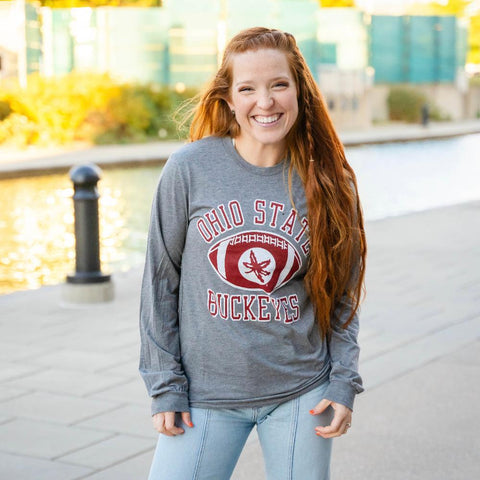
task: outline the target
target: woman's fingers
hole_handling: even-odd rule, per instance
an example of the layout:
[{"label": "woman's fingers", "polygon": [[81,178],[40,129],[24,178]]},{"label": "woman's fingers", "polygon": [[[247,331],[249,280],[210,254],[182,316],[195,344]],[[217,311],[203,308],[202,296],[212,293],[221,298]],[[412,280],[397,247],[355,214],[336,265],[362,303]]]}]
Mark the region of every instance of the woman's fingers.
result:
[{"label": "woman's fingers", "polygon": [[184,432],[183,428],[176,426],[175,421],[175,412],[166,412],[165,417],[165,428],[166,432],[167,432],[173,435],[173,436],[183,434]]},{"label": "woman's fingers", "polygon": [[175,412],[162,412],[154,415],[152,419],[155,429],[161,434],[168,436],[174,436],[179,435],[184,433],[184,430],[182,428],[175,425]]},{"label": "woman's fingers", "polygon": [[326,399],[322,399],[309,413],[313,415],[317,415],[321,413],[325,410],[326,410],[328,406],[332,404],[332,402],[330,400]]},{"label": "woman's fingers", "polygon": [[323,406],[325,401],[334,408],[334,416],[329,426],[319,426],[315,428],[316,434],[325,438],[330,438],[340,436],[346,433],[351,425],[352,411],[347,407],[339,403],[329,401],[324,399],[314,409],[315,412]]},{"label": "woman's fingers", "polygon": [[153,426],[159,433],[164,434],[165,432],[165,412],[155,414],[152,418]]},{"label": "woman's fingers", "polygon": [[184,424],[191,428],[193,427],[193,424],[191,420],[191,416],[189,412],[182,412],[181,415],[182,420]]}]

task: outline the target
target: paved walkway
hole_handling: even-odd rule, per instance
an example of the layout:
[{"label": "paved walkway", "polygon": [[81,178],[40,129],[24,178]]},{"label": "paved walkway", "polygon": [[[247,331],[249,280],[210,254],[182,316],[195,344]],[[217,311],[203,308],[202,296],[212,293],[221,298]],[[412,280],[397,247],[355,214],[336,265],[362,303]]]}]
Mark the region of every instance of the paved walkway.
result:
[{"label": "paved walkway", "polygon": [[[60,147],[40,149],[36,147],[18,150],[0,146],[0,178],[5,178],[44,173],[54,171],[63,172],[67,171],[74,165],[87,162],[93,162],[105,168],[112,167],[122,164],[131,164],[135,165],[162,161],[166,160],[171,153],[178,148],[181,142],[169,141],[130,145],[116,145],[89,147],[80,145],[75,147],[65,148]],[[351,146],[363,144],[418,140],[436,138],[448,137],[480,132],[480,120],[467,120],[469,121],[432,123],[427,127],[415,124],[389,124],[362,130],[340,132],[341,139],[346,146]]]},{"label": "paved walkway", "polygon": [[[348,435],[336,440],[333,462],[333,480],[471,480],[479,478],[480,427],[476,409],[480,395],[480,203],[476,202],[368,223],[369,256],[367,282],[368,295],[362,311],[361,370],[367,389],[357,400],[352,428]],[[7,480],[140,480],[146,478],[155,442],[155,434],[150,424],[149,401],[137,371],[139,339],[137,334],[140,269],[114,275],[116,294],[114,302],[99,305],[75,306],[62,303],[60,285],[0,297],[0,478]],[[232,478],[236,480],[264,480],[257,438],[252,434]]]}]

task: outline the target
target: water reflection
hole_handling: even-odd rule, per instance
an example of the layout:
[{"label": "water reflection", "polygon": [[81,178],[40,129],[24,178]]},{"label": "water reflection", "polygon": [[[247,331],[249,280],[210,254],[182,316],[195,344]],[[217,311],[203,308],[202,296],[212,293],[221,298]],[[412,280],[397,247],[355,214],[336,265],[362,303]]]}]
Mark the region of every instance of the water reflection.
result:
[{"label": "water reflection", "polygon": [[60,275],[65,267],[72,263],[73,220],[70,208],[72,191],[68,183],[57,177],[50,176],[39,179],[31,178],[4,181],[0,182],[1,207],[0,238],[0,292],[4,293],[13,290],[37,287]]},{"label": "water reflection", "polygon": [[366,218],[372,220],[448,205],[480,199],[480,189],[478,185],[480,177],[480,134],[475,134],[440,140],[364,146],[347,149],[347,155],[357,175],[360,193]]},{"label": "water reflection", "polygon": [[[67,175],[49,175],[45,176],[0,181],[0,294],[63,282],[66,275],[74,270],[74,247],[73,188]],[[101,196],[99,205],[100,225],[101,259],[104,271],[120,271],[142,261],[152,194],[160,172],[160,167],[105,171],[99,186]]]}]

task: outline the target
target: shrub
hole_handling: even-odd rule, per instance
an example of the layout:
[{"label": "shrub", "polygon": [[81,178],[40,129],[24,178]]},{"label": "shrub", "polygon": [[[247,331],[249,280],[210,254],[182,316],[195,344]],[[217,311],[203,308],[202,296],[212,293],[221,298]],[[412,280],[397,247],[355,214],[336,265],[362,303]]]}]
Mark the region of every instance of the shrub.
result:
[{"label": "shrub", "polygon": [[412,123],[420,121],[422,105],[428,102],[426,96],[421,92],[415,89],[408,87],[402,87],[392,87],[389,93],[387,100],[389,111],[389,118],[392,120],[398,120]]},{"label": "shrub", "polygon": [[144,140],[155,135],[155,131],[152,127],[157,113],[152,100],[144,89],[130,86],[123,86],[116,94],[107,99],[104,103],[91,110],[87,114],[81,127],[78,131],[78,137],[92,140],[96,143],[104,143],[138,141]]},{"label": "shrub", "polygon": [[451,120],[451,116],[443,112],[439,107],[429,100],[424,93],[411,87],[398,86],[391,88],[387,101],[389,109],[389,116],[391,120],[398,120],[412,123],[419,122],[421,118],[422,107],[427,103],[429,110],[429,119],[435,121],[446,121]]},{"label": "shrub", "polygon": [[451,121],[452,119],[451,115],[444,113],[439,107],[435,105],[431,105],[429,113],[430,120],[435,121]]},{"label": "shrub", "polygon": [[9,103],[5,101],[1,100],[0,101],[0,121],[1,121],[8,117],[12,111]]},{"label": "shrub", "polygon": [[[17,86],[3,93],[0,102],[9,106],[9,111],[19,115],[15,121],[18,128],[23,129],[22,125],[27,129],[26,133],[15,135],[15,141],[22,145],[33,143],[49,143],[64,144],[76,141],[84,141],[94,143],[116,143],[135,142],[158,138],[160,131],[162,138],[176,138],[176,130],[172,115],[179,102],[195,93],[190,90],[181,95],[168,88],[151,85],[144,85],[117,83],[107,75],[73,73],[63,77],[53,78],[43,78],[37,75],[29,76],[27,89],[21,89]],[[1,128],[4,133],[0,139],[0,143],[5,143],[7,133],[11,128],[11,122]],[[2,123],[0,115],[0,126],[10,117],[5,116]],[[20,116],[29,122],[19,121]],[[32,135],[33,125],[37,133]]]},{"label": "shrub", "polygon": [[3,144],[15,146],[27,146],[36,143],[40,137],[40,132],[37,125],[23,115],[16,113],[12,113],[7,118],[0,122],[0,144]]}]

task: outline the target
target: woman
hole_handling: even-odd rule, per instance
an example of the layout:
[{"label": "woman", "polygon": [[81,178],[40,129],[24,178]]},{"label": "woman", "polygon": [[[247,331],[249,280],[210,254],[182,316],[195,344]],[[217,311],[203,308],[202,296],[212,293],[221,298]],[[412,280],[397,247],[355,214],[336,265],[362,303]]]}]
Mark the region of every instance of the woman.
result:
[{"label": "woman", "polygon": [[153,206],[142,292],[141,315],[142,350],[139,368],[152,398],[153,424],[160,434],[150,473],[150,480],[229,479],[251,429],[256,426],[269,479],[328,480],[332,438],[346,433],[351,424],[354,395],[363,391],[358,373],[357,312],[364,274],[365,238],[354,173],[348,163],[316,85],[292,35],[276,30],[253,28],[237,34],[227,46],[220,69],[198,104],[191,125],[189,143],[171,156],[163,170]]}]

